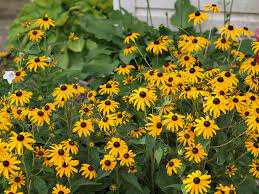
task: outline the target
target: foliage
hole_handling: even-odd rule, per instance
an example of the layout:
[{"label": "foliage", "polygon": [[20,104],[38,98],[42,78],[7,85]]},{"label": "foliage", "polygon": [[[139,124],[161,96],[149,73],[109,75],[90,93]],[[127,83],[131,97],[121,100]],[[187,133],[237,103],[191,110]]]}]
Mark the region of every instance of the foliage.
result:
[{"label": "foliage", "polygon": [[[188,177],[198,169],[205,178],[199,181],[190,178],[190,182],[208,187],[208,193],[241,193],[256,194],[258,189],[255,181],[258,176],[258,117],[258,85],[259,63],[254,59],[259,48],[259,43],[250,41],[248,32],[231,25],[223,26],[225,31],[218,35],[215,29],[201,33],[195,32],[193,27],[173,33],[163,26],[153,29],[138,21],[128,14],[114,12],[107,18],[84,15],[78,17],[76,23],[70,23],[71,28],[61,28],[58,24],[58,17],[52,16],[56,22],[50,29],[36,28],[45,32],[43,39],[37,42],[24,40],[10,51],[0,53],[4,76],[0,83],[1,100],[0,107],[0,127],[1,133],[0,152],[1,193],[10,189],[16,190],[11,180],[13,172],[8,171],[7,175],[3,172],[6,156],[17,157],[18,164],[25,177],[26,183],[17,190],[27,193],[50,193],[61,184],[72,193],[144,193],[188,193]],[[73,175],[58,175],[61,169],[73,164],[76,170]],[[79,39],[69,41],[67,35],[71,31],[80,36]],[[195,155],[196,149],[203,154],[195,160],[188,157],[188,152]],[[85,177],[82,172],[96,172],[96,177]],[[236,34],[227,39],[227,30],[232,28]],[[94,78],[88,83],[81,80],[89,76]],[[128,158],[132,158],[130,162],[122,164]],[[108,117],[112,122],[105,125]],[[22,70],[26,75],[16,74]],[[43,18],[42,14],[32,19]],[[38,1],[42,7],[45,1]],[[37,70],[29,69],[38,65]],[[190,141],[185,144],[183,139]],[[27,30],[22,36],[27,36]],[[83,135],[77,131],[83,130]],[[106,74],[102,79],[97,78]],[[91,165],[84,169],[84,165]],[[168,124],[175,121],[174,125]],[[218,188],[221,183],[223,188]],[[217,107],[221,109],[218,113]]]}]

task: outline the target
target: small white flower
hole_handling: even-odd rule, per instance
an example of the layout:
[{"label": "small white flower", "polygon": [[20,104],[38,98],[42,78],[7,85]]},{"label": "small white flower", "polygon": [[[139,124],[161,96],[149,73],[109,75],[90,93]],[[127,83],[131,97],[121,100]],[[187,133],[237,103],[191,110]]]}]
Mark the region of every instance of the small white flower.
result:
[{"label": "small white flower", "polygon": [[13,71],[5,71],[5,74],[3,75],[3,79],[6,79],[10,85],[11,83],[12,85],[12,81],[16,78],[15,72]]}]

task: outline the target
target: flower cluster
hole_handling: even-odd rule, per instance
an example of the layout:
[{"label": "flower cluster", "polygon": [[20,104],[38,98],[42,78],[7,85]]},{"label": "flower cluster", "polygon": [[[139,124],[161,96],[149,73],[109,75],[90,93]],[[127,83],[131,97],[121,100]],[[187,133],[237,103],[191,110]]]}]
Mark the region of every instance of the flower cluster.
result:
[{"label": "flower cluster", "polygon": [[[57,73],[61,70],[56,65],[55,54],[27,54],[16,58],[15,75],[9,92],[1,96],[0,107],[0,131],[1,135],[0,150],[0,173],[8,183],[5,189],[5,194],[30,192],[34,176],[54,177],[54,181],[48,180],[53,194],[76,192],[77,185],[81,182],[91,185],[98,184],[108,175],[113,191],[124,187],[123,177],[127,175],[136,176],[137,185],[146,184],[155,193],[154,177],[157,172],[166,173],[170,178],[174,178],[174,184],[183,185],[182,189],[187,193],[206,193],[210,190],[216,193],[236,193],[239,183],[244,177],[243,175],[259,178],[259,63],[256,59],[256,55],[259,50],[259,42],[252,42],[253,55],[240,50],[243,37],[250,38],[251,32],[246,28],[237,28],[232,24],[220,27],[221,34],[214,37],[206,37],[201,35],[185,33],[174,39],[162,34],[147,44],[143,44],[144,35],[134,32],[128,34],[124,39],[124,56],[135,55],[129,64],[120,63],[111,76],[96,87],[91,87],[95,81],[90,82],[90,86],[69,79],[53,80],[47,88],[44,81],[51,72]],[[37,20],[35,25],[41,28],[29,32],[30,40],[38,42],[43,38],[45,33],[39,29],[49,30],[56,22],[46,16]],[[190,20],[200,24],[209,17],[207,13],[197,11],[189,16]],[[214,58],[209,53],[212,49],[220,54],[224,65],[206,63],[206,58]],[[219,8],[214,4],[204,8],[213,12],[219,12]],[[69,37],[69,41],[76,41],[80,38],[72,32]],[[218,170],[225,166],[225,171]],[[244,163],[239,161],[245,157]],[[44,93],[39,87],[45,88]],[[42,92],[38,97],[38,91]]]}]

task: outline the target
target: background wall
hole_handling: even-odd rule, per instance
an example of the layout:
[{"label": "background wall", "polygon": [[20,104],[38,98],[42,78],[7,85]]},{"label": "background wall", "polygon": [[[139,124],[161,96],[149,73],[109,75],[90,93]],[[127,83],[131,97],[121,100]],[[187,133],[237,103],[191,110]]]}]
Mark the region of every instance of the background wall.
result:
[{"label": "background wall", "polygon": [[[259,28],[259,0],[233,0],[233,7],[232,11],[231,22],[239,27],[247,27],[254,32],[257,26]],[[150,4],[152,18],[154,26],[158,26],[161,24],[167,25],[172,29],[176,29],[167,21],[166,12],[169,18],[175,13],[175,4],[176,0],[149,0]],[[135,16],[144,21],[147,21],[147,0],[120,0],[121,6],[127,10]],[[213,20],[213,26],[218,26],[223,24],[224,16],[223,0],[200,0],[201,4],[201,10],[203,10],[204,5],[213,3],[218,5],[222,12],[218,14],[214,14]],[[194,6],[198,7],[198,0],[191,0],[191,2]],[[205,23],[204,27],[208,29],[211,22],[210,20]],[[114,0],[115,9],[118,8],[119,3],[118,2],[119,0]]]},{"label": "background wall", "polygon": [[18,12],[26,1],[27,0],[0,0],[0,49],[3,49],[3,44],[5,39],[6,41],[8,25],[12,22],[13,19],[17,16]]}]

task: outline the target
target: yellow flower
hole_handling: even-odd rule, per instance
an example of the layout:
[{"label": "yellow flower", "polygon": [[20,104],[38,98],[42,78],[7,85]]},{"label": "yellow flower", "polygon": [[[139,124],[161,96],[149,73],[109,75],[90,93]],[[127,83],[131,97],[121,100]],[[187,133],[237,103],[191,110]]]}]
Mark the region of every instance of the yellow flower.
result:
[{"label": "yellow flower", "polygon": [[132,69],[136,69],[135,68],[133,65],[129,65],[123,64],[121,65],[113,71],[118,73],[116,74],[123,75],[129,75],[130,74]]},{"label": "yellow flower", "polygon": [[112,170],[116,167],[117,163],[115,158],[113,156],[109,155],[105,155],[104,157],[100,162],[102,170],[108,171]]},{"label": "yellow flower", "polygon": [[62,165],[65,160],[69,155],[69,154],[68,150],[66,150],[62,147],[63,146],[59,144],[57,145],[58,144],[54,144],[50,146],[51,150],[48,150],[48,157],[52,158],[48,161],[56,165]]},{"label": "yellow flower", "polygon": [[249,173],[252,173],[252,177],[253,176],[257,178],[259,178],[259,160],[256,160],[252,162],[253,163],[249,165],[250,167]]},{"label": "yellow flower", "polygon": [[9,183],[11,186],[11,188],[16,189],[16,190],[23,187],[25,184],[25,177],[23,173],[24,172],[14,172],[14,174],[10,174],[10,178]]},{"label": "yellow flower", "polygon": [[105,133],[108,129],[108,131],[112,128],[110,127],[114,127],[116,124],[116,115],[114,114],[108,114],[110,115],[105,115],[98,123],[98,125],[100,129],[105,131]]},{"label": "yellow flower", "polygon": [[75,32],[70,32],[69,38],[68,36],[69,41],[72,41],[79,40],[79,36],[74,33]]},{"label": "yellow flower", "polygon": [[9,138],[8,145],[9,149],[12,150],[15,148],[17,151],[18,155],[22,155],[23,153],[23,147],[27,148],[29,150],[33,150],[32,145],[33,144],[37,142],[32,138],[32,134],[27,132],[20,132],[19,134],[15,133],[17,132],[11,131],[12,136]]},{"label": "yellow flower", "polygon": [[188,174],[186,178],[183,180],[183,184],[185,184],[185,190],[187,193],[196,194],[200,194],[207,193],[209,188],[211,188],[210,184],[211,182],[211,175],[202,174],[200,170],[195,170],[197,171],[190,173],[192,174]]},{"label": "yellow flower", "polygon": [[218,40],[214,42],[215,46],[215,48],[216,48],[222,51],[226,51],[230,48],[231,42],[226,39],[222,37],[221,37],[219,38],[218,39]]},{"label": "yellow flower", "polygon": [[110,155],[114,157],[117,157],[126,150],[126,151],[128,150],[128,146],[127,146],[125,141],[120,139],[121,138],[117,138],[115,137],[113,138],[109,141],[107,143],[105,147],[105,150],[109,150],[110,148],[109,155]]},{"label": "yellow flower", "polygon": [[94,128],[92,122],[92,120],[91,119],[83,120],[85,119],[80,119],[80,120],[76,122],[74,127],[73,130],[74,133],[78,133],[78,136],[81,137],[82,137],[82,134],[86,137],[91,135],[91,131],[92,133],[94,132]]},{"label": "yellow flower", "polygon": [[259,50],[259,42],[253,42],[252,45],[252,49],[254,52],[254,54],[257,54]]},{"label": "yellow flower", "polygon": [[221,96],[209,96],[204,98],[205,100],[204,104],[203,102],[203,108],[204,106],[203,112],[209,112],[210,115],[215,117],[216,118],[220,116],[221,112],[224,114],[226,114],[227,108],[227,103],[225,98]]},{"label": "yellow flower", "polygon": [[30,41],[34,41],[38,42],[40,39],[41,41],[44,35],[44,32],[40,30],[32,30],[27,34],[29,35],[29,39]]},{"label": "yellow flower", "polygon": [[82,170],[82,176],[83,176],[87,179],[91,180],[96,178],[97,174],[96,171],[92,165],[88,164],[82,164],[80,171],[81,172]]},{"label": "yellow flower", "polygon": [[123,50],[124,55],[126,55],[134,53],[139,49],[135,46],[129,45]]},{"label": "yellow flower", "polygon": [[110,80],[110,82],[109,80],[106,84],[100,85],[100,87],[99,94],[102,95],[106,94],[110,95],[114,94],[118,94],[120,90],[118,87],[119,86],[119,82]]},{"label": "yellow flower", "polygon": [[240,39],[240,31],[232,24],[230,25],[226,25],[219,27],[219,29],[221,32],[222,37],[224,34],[226,38],[227,41],[230,38],[235,41],[237,38],[238,36]]},{"label": "yellow flower", "polygon": [[168,51],[166,44],[164,42],[157,40],[156,41],[150,42],[146,49],[147,52],[152,52],[156,55],[160,54],[158,53],[162,54],[163,50],[166,51]]},{"label": "yellow flower", "polygon": [[149,115],[151,116],[146,118],[150,121],[150,122],[145,125],[145,129],[148,131],[151,131],[148,133],[154,137],[159,136],[162,131],[163,127],[162,120],[160,116],[156,116],[152,114]]},{"label": "yellow flower", "polygon": [[189,15],[189,22],[193,20],[194,20],[194,25],[195,27],[198,22],[198,24],[202,24],[204,20],[208,20],[208,14],[202,12],[197,10],[197,11]]},{"label": "yellow flower", "polygon": [[78,148],[78,144],[77,142],[70,139],[66,140],[64,140],[60,143],[63,147],[64,149],[70,152],[71,152],[71,153],[76,155],[77,154],[79,150]]},{"label": "yellow flower", "polygon": [[195,160],[196,163],[200,163],[202,158],[203,159],[206,155],[207,157],[207,153],[204,150],[201,144],[197,144],[197,145],[194,144],[190,146],[185,148],[188,151],[185,153],[185,157],[187,160],[187,157],[189,161]]},{"label": "yellow flower", "polygon": [[131,41],[135,43],[135,39],[136,39],[141,35],[138,33],[132,32],[134,33],[130,33],[125,37],[123,42],[125,43],[123,44],[129,44],[130,42]]},{"label": "yellow flower", "polygon": [[14,82],[17,83],[23,81],[24,81],[24,77],[27,75],[25,71],[22,70],[22,68],[18,69],[20,70],[15,71],[16,78],[15,76]]},{"label": "yellow flower", "polygon": [[173,159],[172,159],[167,163],[166,168],[168,176],[172,176],[174,172],[176,174],[179,172],[177,171],[180,167],[181,169],[182,164],[181,160],[177,159],[179,158],[175,158]]},{"label": "yellow flower", "polygon": [[10,98],[10,103],[11,105],[15,103],[16,107],[17,106],[20,104],[21,106],[25,106],[24,105],[29,103],[32,96],[32,92],[28,92],[23,90],[17,90],[12,94],[11,94],[9,98]]},{"label": "yellow flower", "polygon": [[27,65],[27,69],[30,69],[30,71],[35,70],[33,71],[37,72],[37,69],[40,68],[44,70],[47,68],[45,67],[49,67],[49,64],[47,62],[47,58],[44,56],[40,56],[42,57],[36,57],[32,59],[29,60],[26,65]]},{"label": "yellow flower", "polygon": [[74,167],[78,166],[79,162],[78,160],[72,160],[72,157],[67,157],[63,163],[58,164],[56,168],[54,169],[58,172],[55,174],[61,178],[64,176],[62,175],[64,175],[69,178],[75,173],[76,173],[79,171]]},{"label": "yellow flower", "polygon": [[226,166],[226,169],[225,174],[226,174],[230,177],[235,176],[235,174],[237,170],[237,167],[236,169],[234,164],[230,164]]},{"label": "yellow flower", "polygon": [[252,34],[253,34],[252,31],[251,31],[246,27],[242,27],[244,28],[239,28],[240,34],[246,36],[250,39]]},{"label": "yellow flower", "polygon": [[61,84],[60,86],[55,88],[54,92],[52,94],[53,97],[56,97],[56,99],[64,99],[65,101],[73,97],[73,93],[74,89],[73,89],[72,85],[65,84]]},{"label": "yellow flower", "polygon": [[117,159],[118,160],[120,160],[120,164],[121,166],[125,166],[126,165],[128,167],[133,166],[135,163],[134,156],[135,158],[136,154],[134,154],[132,150],[124,150],[119,156]]},{"label": "yellow flower", "polygon": [[29,112],[28,117],[32,123],[34,123],[38,126],[43,126],[45,122],[48,126],[50,123],[50,119],[48,114],[41,109],[35,108],[35,109]]},{"label": "yellow flower", "polygon": [[204,6],[204,8],[207,12],[209,9],[210,12],[215,13],[220,13],[220,9],[218,8],[216,4],[210,4],[212,5],[208,5]]},{"label": "yellow flower", "polygon": [[2,174],[5,178],[9,178],[9,173],[14,174],[15,172],[15,170],[21,170],[19,169],[21,168],[16,165],[21,163],[21,161],[17,160],[17,157],[12,155],[10,152],[10,154],[6,154],[2,156],[0,164],[0,174]]},{"label": "yellow flower", "polygon": [[59,193],[66,194],[70,194],[71,190],[70,192],[70,189],[60,184],[56,184],[55,188],[54,186],[53,189],[52,194],[61,194]]},{"label": "yellow flower", "polygon": [[45,15],[43,18],[37,19],[37,21],[35,23],[36,26],[42,28],[40,29],[44,28],[44,30],[48,30],[51,26],[55,26],[55,21],[47,17],[49,16]]},{"label": "yellow flower", "polygon": [[176,131],[176,132],[180,129],[178,128],[183,128],[185,123],[184,120],[184,116],[177,113],[172,113],[173,112],[169,113],[170,114],[164,116],[164,121],[162,122],[164,126],[165,124],[167,129],[168,130],[173,132]]},{"label": "yellow flower", "polygon": [[195,122],[196,122],[195,127],[195,131],[194,129],[195,135],[196,133],[198,137],[199,135],[203,134],[204,139],[208,139],[214,136],[215,134],[216,136],[216,130],[219,130],[219,128],[215,122],[215,121],[210,119],[209,116],[204,117],[206,118],[201,117],[200,119],[196,119]]}]

